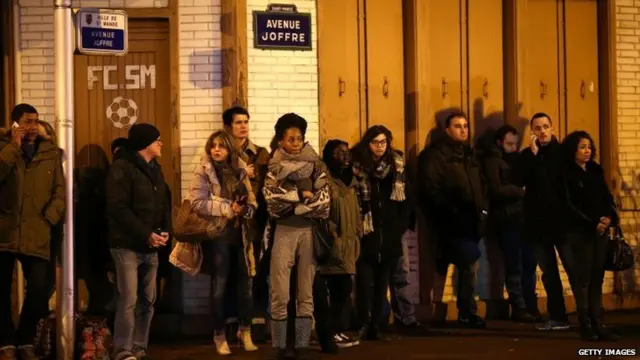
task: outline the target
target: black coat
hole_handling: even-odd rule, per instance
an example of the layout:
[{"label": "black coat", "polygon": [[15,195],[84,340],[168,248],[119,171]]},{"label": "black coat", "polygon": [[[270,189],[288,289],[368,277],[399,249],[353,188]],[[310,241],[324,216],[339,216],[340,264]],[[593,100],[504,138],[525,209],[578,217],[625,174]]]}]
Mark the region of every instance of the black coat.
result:
[{"label": "black coat", "polygon": [[[136,153],[127,151],[121,154],[122,148],[119,152],[120,157],[112,164],[106,182],[107,201],[107,212],[109,220],[109,244],[111,248],[122,248],[144,253],[154,252],[159,249],[149,247],[147,241],[150,235],[158,229],[171,233],[171,204],[169,188],[164,179],[159,165],[154,160],[151,165],[146,163],[143,158]],[[169,241],[166,246],[171,246]]]},{"label": "black coat", "polygon": [[433,223],[441,241],[472,237],[478,239],[484,234],[484,227],[488,213],[488,206],[484,181],[480,164],[473,149],[466,145],[456,143],[448,137],[422,151],[419,157],[420,204],[425,213]]},{"label": "black coat", "polygon": [[553,241],[561,236],[564,204],[562,200],[564,196],[563,191],[561,171],[562,167],[562,150],[560,144],[554,136],[550,143],[543,147],[539,146],[538,154],[534,155],[530,148],[523,150],[514,163],[513,170],[513,182],[519,186],[525,186],[524,209],[525,220],[524,225],[524,232],[529,240],[539,241],[544,240]]},{"label": "black coat", "polygon": [[575,163],[567,164],[563,172],[563,177],[565,188],[565,201],[567,208],[566,215],[566,221],[563,222],[566,232],[583,232],[594,234],[601,217],[611,217],[613,222],[617,221],[613,197],[609,189],[605,180],[604,173],[600,165],[591,160],[587,165],[585,170],[581,168]]},{"label": "black coat", "polygon": [[498,146],[493,141],[477,151],[483,168],[483,171],[487,186],[490,207],[489,224],[492,227],[508,223],[514,223],[521,224],[523,220],[523,200],[525,192],[523,187],[516,185],[512,182],[512,165],[514,158],[518,154],[504,154]]}]

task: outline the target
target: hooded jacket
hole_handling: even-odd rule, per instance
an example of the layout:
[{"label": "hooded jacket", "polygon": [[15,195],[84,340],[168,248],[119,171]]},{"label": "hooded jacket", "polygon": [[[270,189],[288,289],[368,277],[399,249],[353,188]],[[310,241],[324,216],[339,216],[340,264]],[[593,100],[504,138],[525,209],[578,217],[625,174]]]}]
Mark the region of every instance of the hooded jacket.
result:
[{"label": "hooded jacket", "polygon": [[65,192],[64,179],[60,153],[58,148],[48,140],[38,139],[38,147],[31,161],[26,163],[23,157],[22,150],[12,143],[12,130],[2,130],[0,134],[0,251],[7,251],[50,260],[52,227],[60,222],[63,216],[65,208]]},{"label": "hooded jacket", "polygon": [[488,137],[478,143],[477,150],[478,157],[482,165],[483,171],[487,186],[489,200],[491,211],[489,217],[489,224],[491,227],[507,223],[513,224],[515,223],[520,224],[523,220],[523,200],[525,192],[523,187],[516,185],[512,182],[512,165],[519,154],[505,154],[496,143],[494,134],[488,133]]}]

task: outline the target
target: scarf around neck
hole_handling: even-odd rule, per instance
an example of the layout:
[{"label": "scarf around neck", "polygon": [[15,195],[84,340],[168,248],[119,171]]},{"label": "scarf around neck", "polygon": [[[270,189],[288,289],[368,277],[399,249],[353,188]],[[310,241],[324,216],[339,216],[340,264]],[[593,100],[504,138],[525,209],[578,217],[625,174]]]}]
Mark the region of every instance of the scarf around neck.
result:
[{"label": "scarf around neck", "polygon": [[269,162],[268,167],[269,171],[278,181],[282,181],[286,179],[294,181],[307,179],[310,178],[315,167],[316,162],[319,158],[317,154],[310,144],[306,143],[302,150],[299,154],[289,154],[281,147],[276,150]]},{"label": "scarf around neck", "polygon": [[361,211],[363,215],[363,230],[365,235],[374,231],[371,207],[371,182],[369,177],[372,176],[378,179],[385,179],[390,173],[393,168],[393,177],[394,175],[392,190],[390,200],[401,202],[406,199],[405,190],[405,183],[404,162],[401,156],[394,152],[394,160],[392,165],[383,158],[378,162],[374,164],[374,168],[369,172],[364,169],[358,161],[354,160],[353,165],[353,173],[358,180],[357,190],[361,205]]}]

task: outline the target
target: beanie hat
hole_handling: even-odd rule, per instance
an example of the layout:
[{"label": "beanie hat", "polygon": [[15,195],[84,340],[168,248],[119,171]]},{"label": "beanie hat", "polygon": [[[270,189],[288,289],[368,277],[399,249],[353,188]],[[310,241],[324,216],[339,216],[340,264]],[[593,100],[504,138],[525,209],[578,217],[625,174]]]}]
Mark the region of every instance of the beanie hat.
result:
[{"label": "beanie hat", "polygon": [[129,142],[129,146],[132,151],[140,151],[146,148],[154,142],[160,137],[160,132],[154,125],[146,123],[138,123],[140,124],[135,124],[129,129],[128,138]]},{"label": "beanie hat", "polygon": [[129,141],[128,139],[123,137],[119,137],[119,138],[114,139],[111,144],[111,153],[114,154],[115,150],[118,148],[128,147]]}]

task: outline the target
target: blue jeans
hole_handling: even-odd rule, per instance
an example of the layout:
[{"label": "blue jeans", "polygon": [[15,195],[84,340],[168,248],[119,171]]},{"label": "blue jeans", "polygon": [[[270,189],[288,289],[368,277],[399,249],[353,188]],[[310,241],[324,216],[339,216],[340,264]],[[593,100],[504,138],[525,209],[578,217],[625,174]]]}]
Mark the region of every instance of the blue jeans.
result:
[{"label": "blue jeans", "polygon": [[522,241],[521,236],[521,227],[510,224],[505,224],[500,230],[498,234],[499,245],[504,254],[505,276],[505,284],[509,297],[509,301],[513,310],[525,310],[538,313],[536,291],[536,270],[537,264],[532,246]]},{"label": "blue jeans", "polygon": [[157,253],[137,253],[126,249],[118,248],[110,250],[115,263],[118,295],[114,329],[113,346],[116,352],[129,351],[147,348],[151,323],[154,312],[154,305],[156,298],[156,280],[158,265],[158,258]]},{"label": "blue jeans", "polygon": [[408,265],[409,261],[408,247],[405,241],[403,241],[403,256],[398,260],[396,268],[392,270],[390,282],[391,300],[391,308],[396,319],[405,325],[408,325],[416,322],[414,305],[410,300],[408,275],[410,270]]},{"label": "blue jeans", "polygon": [[238,323],[240,327],[250,327],[251,323],[253,307],[252,281],[245,263],[245,254],[242,245],[231,245],[223,241],[212,242],[212,245],[214,264],[211,289],[211,309],[213,321],[213,329],[215,334],[223,334],[226,326],[225,300],[230,296],[227,294],[228,284],[231,274],[235,281],[234,285],[237,291],[237,296],[236,300],[237,306]]}]

